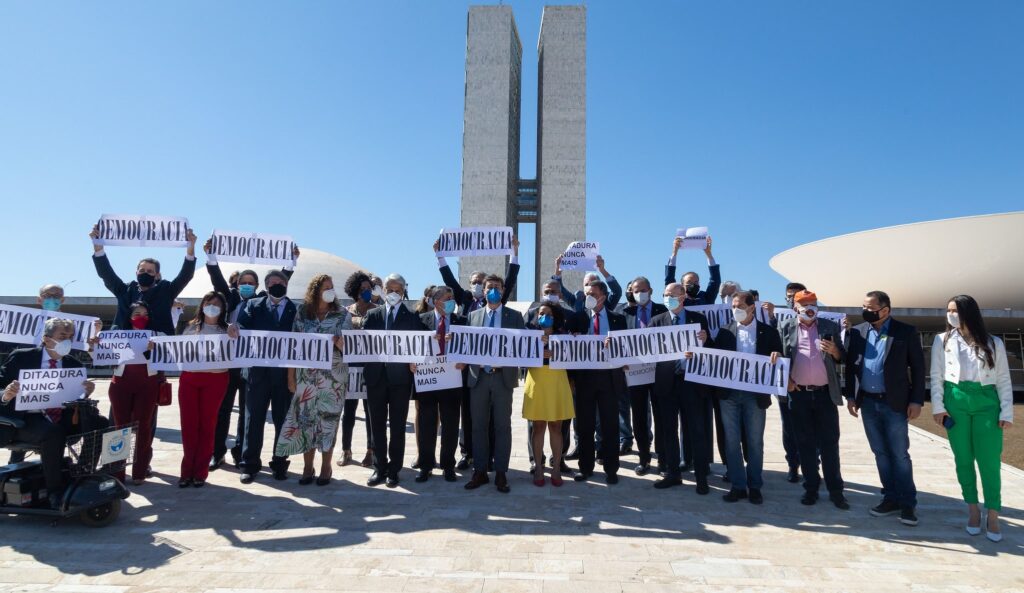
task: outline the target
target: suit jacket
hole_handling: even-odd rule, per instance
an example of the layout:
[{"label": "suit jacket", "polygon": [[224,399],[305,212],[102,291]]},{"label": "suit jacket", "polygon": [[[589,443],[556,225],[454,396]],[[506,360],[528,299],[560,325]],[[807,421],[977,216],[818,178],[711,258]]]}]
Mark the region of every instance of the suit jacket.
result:
[{"label": "suit jacket", "polygon": [[[224,295],[227,300],[228,315],[236,308],[243,304],[244,299],[237,288],[232,288],[226,281],[220,268],[219,264],[206,263],[206,267],[214,290]],[[290,279],[294,271],[287,268],[280,270]],[[266,292],[262,291],[254,296],[266,296]]]},{"label": "suit jacket", "polygon": [[[473,305],[476,300],[471,291],[466,290],[461,286],[448,265],[445,265],[440,268],[440,272],[445,285],[452,289],[453,293],[453,297],[460,306],[462,315],[467,317]],[[521,266],[517,263],[510,263],[508,267],[504,281],[504,288],[501,301],[503,305],[508,302],[515,290],[518,273]],[[482,302],[481,307],[486,306]]]},{"label": "suit jacket", "polygon": [[[925,398],[925,367],[923,350],[918,332],[915,327],[890,317],[884,355],[883,374],[885,389],[885,399],[893,410],[899,412],[905,411],[910,403],[922,405]],[[846,354],[845,377],[845,397],[854,400],[860,405],[859,390],[870,324],[866,322],[853,327],[847,334],[848,347]]]},{"label": "suit jacket", "polygon": [[172,281],[160,280],[143,292],[135,279],[125,284],[114,271],[106,255],[91,257],[97,272],[106,287],[114,296],[117,302],[117,310],[112,329],[132,329],[130,322],[130,305],[141,300],[150,306],[150,320],[148,328],[169,335],[175,335],[175,329],[170,312],[174,301],[180,294],[194,276],[196,260],[185,259],[181,270]]},{"label": "suit jacket", "polygon": [[[639,327],[637,320],[638,305],[631,304],[626,306],[621,312],[626,317],[626,329],[638,329]],[[651,316],[647,322],[649,327],[655,316],[669,311],[663,304],[655,303],[651,303]]]},{"label": "suit jacket", "polygon": [[[408,363],[387,363],[373,362],[364,364],[364,378],[367,388],[379,386],[385,382],[391,385],[411,385],[413,381],[413,374],[409,367]],[[390,328],[393,331],[424,331],[426,328],[420,316],[409,310],[404,304],[399,304],[395,318]],[[388,311],[386,306],[380,306],[368,312],[364,319],[363,330],[387,330],[386,316]]]},{"label": "suit jacket", "polygon": [[[525,329],[523,317],[516,311],[502,305],[501,312],[500,327],[508,329]],[[514,389],[518,384],[519,367],[500,367],[499,371],[505,385],[508,389]],[[487,307],[472,312],[469,316],[469,326],[480,327],[485,327]],[[480,365],[470,364],[468,368],[468,380],[467,384],[470,388],[475,387],[484,371]]]},{"label": "suit jacket", "polygon": [[[684,301],[684,306],[706,305],[715,304],[721,282],[720,266],[717,263],[713,265],[709,265],[709,278],[708,283],[703,291],[698,292],[697,296],[692,298],[687,296]],[[665,266],[665,286],[677,282],[675,265],[669,264]]]},{"label": "suit jacket", "polygon": [[[613,369],[594,369],[570,370],[569,374],[578,389],[587,390],[594,387],[607,385],[609,381],[616,393],[623,394],[627,392],[624,370],[620,367]],[[627,329],[626,317],[606,307],[608,322],[608,331],[619,331]],[[573,332],[583,335],[589,334],[591,321],[589,312],[584,312],[576,315],[576,327]]]},{"label": "suit jacket", "polygon": [[[798,336],[797,325],[799,321],[799,317],[792,317],[778,324],[778,329],[783,346],[782,354],[793,362],[797,349]],[[819,352],[824,362],[828,379],[828,386],[831,399],[835,405],[842,405],[842,395],[838,376],[837,363],[829,354]],[[840,352],[840,361],[846,355],[841,339],[841,329],[839,325],[829,320],[818,318],[817,322],[819,339],[831,335]]]},{"label": "suit jacket", "polygon": [[[562,299],[568,306],[572,308],[578,313],[585,311],[585,293],[581,290],[572,293],[560,284]],[[606,282],[609,290],[605,305],[614,312],[622,295],[622,290],[621,286],[615,278],[611,277]]]},{"label": "suit jacket", "polygon": [[[755,319],[752,323],[756,323],[756,340],[755,353],[764,356],[769,356],[774,352],[782,353],[783,349],[782,342],[777,330],[769,324],[762,323]],[[737,342],[738,324],[734,319],[728,326],[720,328],[715,340],[715,348],[735,352],[737,351]],[[758,394],[757,402],[760,409],[766,409],[771,406],[771,396],[767,394]],[[729,397],[729,392],[724,390],[719,390],[723,397]]]},{"label": "suit jacket", "polygon": [[[41,369],[43,351],[41,346],[30,348],[23,348],[12,351],[7,357],[0,369],[0,392],[12,382],[18,379],[20,370],[28,370]],[[17,397],[7,402],[0,403],[0,415],[17,419],[24,419],[27,414],[36,412],[16,410],[15,406]],[[0,444],[10,442],[14,436],[14,428],[6,426],[0,426]],[[68,355],[61,359],[61,367],[66,368],[77,368],[84,367],[82,363],[72,356]]]},{"label": "suit jacket", "polygon": [[[655,368],[655,379],[654,392],[656,397],[660,394],[666,395],[670,394],[675,377],[677,362],[673,361],[658,362]],[[715,347],[705,315],[687,310],[683,307],[684,324],[699,324],[701,328],[707,335],[707,340],[703,346],[708,348]],[[649,327],[667,327],[673,325],[671,312],[667,310],[653,318]],[[706,397],[711,394],[711,388],[705,385],[693,383],[693,387],[698,395]]]},{"label": "suit jacket", "polygon": [[[266,331],[275,331],[288,332],[292,331],[297,309],[296,305],[291,299],[287,299],[280,320],[277,319],[270,306],[270,296],[254,297],[245,302],[243,308],[239,313],[236,322],[241,329]],[[280,376],[286,375],[287,369],[278,369],[266,367],[251,367],[249,371],[249,381],[257,380],[269,373],[273,373]]]}]

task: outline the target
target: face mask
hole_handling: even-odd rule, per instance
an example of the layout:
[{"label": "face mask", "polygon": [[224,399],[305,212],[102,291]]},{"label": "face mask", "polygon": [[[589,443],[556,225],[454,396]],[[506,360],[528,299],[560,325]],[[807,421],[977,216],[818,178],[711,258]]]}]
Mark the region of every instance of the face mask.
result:
[{"label": "face mask", "polygon": [[153,285],[155,281],[155,276],[147,273],[138,273],[137,276],[137,281],[140,287],[149,287]]},{"label": "face mask", "polygon": [[403,301],[402,297],[403,296],[396,292],[389,292],[385,297],[386,302],[389,306],[394,307]]},{"label": "face mask", "polygon": [[798,314],[800,319],[804,321],[810,321],[815,318],[817,311],[817,306],[807,306]]},{"label": "face mask", "polygon": [[734,318],[737,322],[742,324],[746,322],[749,316],[748,310],[741,308],[732,308]]},{"label": "face mask", "polygon": [[699,294],[700,288],[699,284],[693,284],[691,285],[685,285],[684,288],[686,295],[691,298],[695,298]]},{"label": "face mask", "polygon": [[666,307],[671,311],[675,311],[679,307],[680,303],[678,298],[674,296],[665,296],[663,302]]},{"label": "face mask", "polygon": [[496,288],[492,288],[487,291],[486,296],[488,303],[494,304],[500,302],[501,298],[501,292]]},{"label": "face mask", "polygon": [[238,286],[239,293],[242,298],[247,299],[251,298],[255,295],[256,287],[252,285],[247,284],[243,284]]},{"label": "face mask", "polygon": [[956,329],[960,328],[960,321],[958,313],[947,313],[947,321],[951,327],[956,328]]},{"label": "face mask", "polygon": [[478,299],[482,297],[484,293],[484,289],[482,284],[478,283],[473,283],[475,284],[471,284],[471,292],[474,297]]},{"label": "face mask", "polygon": [[322,298],[324,302],[329,303],[333,303],[336,299],[336,292],[333,288],[322,292]]},{"label": "face mask", "polygon": [[874,323],[880,320],[880,312],[867,309],[862,309],[862,317],[866,322],[870,323]]},{"label": "face mask", "polygon": [[57,298],[49,297],[43,299],[42,304],[42,309],[50,311],[59,311],[61,304],[61,300]]},{"label": "face mask", "polygon": [[557,304],[560,300],[560,295],[556,294],[544,294],[542,300],[548,303],[553,304]]},{"label": "face mask", "polygon": [[373,296],[373,290],[367,289],[360,292],[360,299],[368,304],[370,302]]},{"label": "face mask", "polygon": [[639,305],[644,306],[649,302],[650,298],[650,293],[646,292],[634,292],[633,295],[635,300]]},{"label": "face mask", "polygon": [[451,315],[455,311],[456,307],[456,301],[449,299],[443,303],[443,308],[446,315]]},{"label": "face mask", "polygon": [[379,299],[383,294],[383,288],[380,286],[375,285],[372,290],[371,293],[373,298],[377,298]]},{"label": "face mask", "polygon": [[267,290],[270,295],[271,296],[277,299],[283,298],[287,292],[287,286],[283,284],[275,284],[268,287]]},{"label": "face mask", "polygon": [[66,356],[70,353],[72,349],[72,345],[70,340],[56,341],[50,349],[55,352],[58,356],[62,357]]},{"label": "face mask", "polygon": [[134,317],[130,319],[131,324],[134,329],[141,330],[146,328],[148,324],[149,320],[148,316],[142,316],[138,317]]},{"label": "face mask", "polygon": [[205,316],[210,317],[218,317],[221,312],[221,308],[216,305],[207,305],[203,307],[203,312]]},{"label": "face mask", "polygon": [[540,315],[538,318],[538,323],[539,327],[546,329],[553,326],[553,317],[549,315]]},{"label": "face mask", "polygon": [[597,299],[592,295],[587,295],[585,301],[585,308],[588,310],[592,310],[597,307],[598,303]]}]

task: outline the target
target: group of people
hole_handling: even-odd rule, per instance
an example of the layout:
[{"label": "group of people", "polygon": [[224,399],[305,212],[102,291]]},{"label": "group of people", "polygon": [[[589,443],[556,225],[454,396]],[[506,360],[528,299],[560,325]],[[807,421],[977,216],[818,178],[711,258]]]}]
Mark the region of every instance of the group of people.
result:
[{"label": "group of people", "polygon": [[[274,479],[287,480],[290,456],[304,456],[299,484],[329,485],[339,428],[342,442],[337,465],[353,464],[352,436],[359,400],[346,397],[349,368],[342,360],[344,330],[433,331],[443,356],[453,325],[541,330],[545,344],[553,334],[606,336],[609,331],[698,324],[701,346],[790,360],[787,396],[778,397],[789,482],[803,481],[802,505],[816,504],[822,480],[830,500],[838,509],[849,509],[840,466],[839,407],[861,418],[880,475],[882,499],[869,512],[876,516],[898,515],[902,524],[917,525],[917,495],[909,449],[908,423],[920,415],[926,396],[924,351],[916,328],[894,318],[888,294],[871,290],[864,298],[861,324],[837,323],[819,316],[816,294],[797,282],[786,286],[786,303],[797,315],[779,321],[772,305],[734,282],[722,283],[709,236],[705,249],[710,279],[705,288],[696,272],[675,276],[680,239],[675,239],[659,303],[649,279],[638,275],[623,290],[601,257],[575,293],[563,284],[559,260],[538,301],[523,314],[507,306],[518,277],[517,245],[504,276],[474,271],[468,288],[461,286],[443,257],[437,259],[443,284],[428,287],[412,308],[405,279],[396,273],[382,279],[360,271],[344,280],[343,291],[353,303],[342,307],[333,277],[314,275],[300,303],[287,298],[291,266],[263,275],[247,269],[225,278],[207,242],[206,265],[214,290],[202,296],[196,315],[180,333],[237,335],[241,329],[329,334],[335,347],[331,369],[248,368],[181,372],[178,393],[183,451],[178,486],[200,488],[230,452],[244,485],[256,480],[263,467],[263,437],[268,409],[274,425],[273,453],[268,465]],[[655,489],[682,485],[682,474],[693,471],[698,495],[707,495],[715,446],[727,468],[725,502],[763,503],[764,429],[772,396],[687,382],[683,360],[657,363],[652,384],[627,386],[624,369],[565,370],[549,368],[546,348],[544,366],[526,369],[522,416],[528,421],[532,482],[538,486],[590,480],[600,464],[606,484],[617,484],[621,455],[637,450],[636,475],[658,472]],[[398,486],[406,448],[405,435],[411,400],[416,405],[416,482],[428,481],[437,467],[449,483],[458,480],[457,470],[473,470],[464,488],[472,490],[493,482],[499,492],[509,492],[513,392],[521,379],[521,368],[459,363],[463,387],[418,393],[414,388],[415,364],[361,363],[365,385],[366,453],[361,463],[373,469],[366,485]],[[947,302],[947,330],[936,336],[931,351],[930,397],[935,421],[947,428],[963,497],[969,506],[966,532],[999,541],[1001,433],[1013,423],[1012,390],[1003,342],[987,333],[977,302],[964,294]],[[156,335],[176,333],[171,309],[196,270],[195,237],[190,233],[184,264],[174,280],[163,279],[157,259],[140,260],[133,280],[125,282],[114,272],[101,245],[94,244],[95,269],[118,302],[112,328],[151,329]],[[117,366],[109,390],[113,423],[139,426],[130,481],[138,486],[148,478],[159,402],[169,385],[165,376],[144,363]],[[15,351],[0,370],[4,414],[12,414],[19,370],[29,363],[52,368],[78,363],[69,354],[68,323],[50,319],[40,347]],[[52,442],[69,431],[44,413],[20,413],[33,421],[17,438]],[[731,306],[733,321],[712,336],[706,318],[691,307],[712,304],[719,298]],[[39,294],[42,307],[58,310],[64,298],[47,285]],[[240,410],[233,449],[227,448],[234,402]],[[976,473],[980,473],[987,517],[981,518]],[[575,473],[565,461],[578,461]]]}]

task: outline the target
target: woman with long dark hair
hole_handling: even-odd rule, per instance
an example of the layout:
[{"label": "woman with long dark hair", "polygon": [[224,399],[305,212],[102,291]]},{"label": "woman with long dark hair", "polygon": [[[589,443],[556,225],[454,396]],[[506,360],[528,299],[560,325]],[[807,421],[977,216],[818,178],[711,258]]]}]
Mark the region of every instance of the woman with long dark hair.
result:
[{"label": "woman with long dark hair", "polygon": [[931,397],[934,420],[946,428],[963,497],[970,507],[966,530],[972,536],[982,532],[975,465],[980,475],[985,506],[987,510],[986,536],[995,543],[1002,539],[998,516],[1001,509],[1001,456],[1003,444],[1003,431],[1013,426],[1013,395],[1005,346],[1001,340],[987,332],[977,301],[967,295],[952,297],[947,305],[947,330],[936,336],[931,350]]}]

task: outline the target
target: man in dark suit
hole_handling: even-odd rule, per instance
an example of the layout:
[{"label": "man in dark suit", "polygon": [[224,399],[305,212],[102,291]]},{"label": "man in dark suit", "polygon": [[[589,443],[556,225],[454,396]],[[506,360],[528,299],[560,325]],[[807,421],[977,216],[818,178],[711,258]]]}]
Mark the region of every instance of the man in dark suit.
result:
[{"label": "man in dark suit", "polygon": [[[590,272],[584,275],[583,285],[582,289],[575,292],[571,292],[561,284],[561,255],[556,260],[556,270],[551,279],[559,282],[563,302],[577,313],[584,313],[586,310],[584,306],[586,289],[592,281],[600,280],[597,274]],[[606,270],[603,257],[599,255],[596,259],[596,266],[604,279],[609,290],[607,305],[610,310],[615,310],[622,295],[621,284]]]},{"label": "man in dark suit", "polygon": [[[0,444],[17,441],[34,444],[39,447],[41,463],[51,508],[60,508],[64,486],[62,478],[63,456],[66,438],[75,434],[104,427],[107,423],[95,426],[86,426],[82,423],[75,424],[74,414],[66,411],[61,407],[43,410],[22,411],[16,409],[16,398],[20,388],[18,378],[21,370],[72,368],[82,368],[82,363],[68,354],[75,325],[69,320],[49,317],[45,322],[42,346],[15,350],[9,354],[0,370],[0,387],[3,391],[0,400],[0,415],[23,422],[21,427],[0,426]],[[96,387],[92,381],[85,381],[82,388],[86,396],[90,395]]]},{"label": "man in dark suit", "polygon": [[[417,444],[420,467],[416,482],[426,482],[437,462],[435,452],[437,444],[438,423],[440,415],[441,437],[440,465],[445,481],[456,482],[455,465],[455,453],[458,445],[460,405],[462,398],[463,386],[455,388],[417,393],[416,398],[419,403]],[[420,318],[426,329],[435,332],[440,354],[444,356],[447,352],[447,337],[453,325],[466,325],[467,319],[454,313],[456,302],[453,297],[453,292],[448,286],[438,286],[431,293],[435,310],[422,314]],[[464,386],[466,371],[462,371]]]},{"label": "man in dark suit", "polygon": [[[657,401],[654,397],[654,384],[627,386],[629,407],[631,413],[633,434],[639,455],[639,463],[634,470],[639,475],[643,475],[650,471],[652,430],[649,422],[652,404],[654,407],[653,416],[657,417]],[[647,277],[639,276],[630,283],[631,296],[634,302],[623,309],[627,329],[642,329],[648,327],[656,316],[668,311],[663,304],[652,302],[652,288]],[[661,466],[663,451],[660,430],[653,434],[655,441],[655,450],[659,457],[659,466]]]},{"label": "man in dark suit", "polygon": [[920,337],[916,328],[892,318],[890,297],[882,291],[871,291],[864,298],[862,315],[865,321],[847,332],[848,344],[845,369],[845,394],[849,413],[855,417],[862,414],[865,433],[875,458],[882,486],[883,501],[869,511],[873,516],[885,516],[899,513],[902,524],[916,525],[916,489],[909,449],[908,423],[920,415],[925,396],[925,363]]},{"label": "man in dark suit", "polygon": [[188,232],[188,244],[185,260],[179,274],[171,282],[161,278],[159,261],[151,258],[146,258],[139,261],[136,271],[136,279],[128,283],[123,282],[114,271],[105,253],[103,246],[95,243],[99,235],[98,226],[94,226],[90,236],[94,242],[93,262],[97,272],[106,287],[114,296],[117,302],[117,309],[112,329],[132,329],[130,322],[130,304],[141,301],[149,305],[150,313],[149,329],[169,335],[175,335],[175,328],[171,316],[171,309],[175,300],[194,276],[196,262],[194,250],[196,237],[190,228]]},{"label": "man in dark suit", "polygon": [[[626,391],[624,372],[621,368],[576,370],[572,372],[576,388],[576,407],[579,435],[579,472],[573,478],[577,481],[585,481],[591,477],[594,470],[596,447],[595,433],[597,416],[601,418],[602,445],[599,452],[602,460],[606,484],[617,484],[619,464],[618,435],[618,396]],[[608,307],[608,286],[600,280],[594,280],[585,288],[585,313],[578,315],[579,325],[578,334],[607,336],[608,331],[626,330],[626,320],[624,316],[614,312]]]},{"label": "man in dark suit", "polygon": [[[704,252],[708,261],[710,281],[706,289],[701,291],[700,280],[698,274],[692,271],[685,273],[679,281],[682,285],[685,293],[683,304],[687,306],[715,304],[721,282],[720,266],[716,262],[712,254],[712,240],[709,234]],[[673,252],[665,268],[665,280],[666,286],[676,282],[676,258],[683,241],[682,237],[676,237],[673,243]]]},{"label": "man in dark suit", "polygon": [[[367,481],[367,486],[376,486],[385,482],[388,487],[396,487],[399,482],[399,472],[403,464],[405,451],[405,433],[410,400],[413,389],[413,374],[408,363],[365,363],[364,374],[369,410],[374,471]],[[397,274],[390,274],[384,281],[384,305],[370,311],[365,318],[363,330],[411,331],[424,331],[425,327],[420,317],[405,307],[402,296],[406,294],[407,286],[404,278]],[[390,441],[387,433],[390,426]]]},{"label": "man in dark suit", "polygon": [[[663,442],[666,476],[653,484],[655,488],[663,489],[681,484],[679,425],[680,414],[684,420],[691,445],[697,493],[703,496],[709,492],[708,477],[710,470],[711,452],[706,433],[710,411],[710,390],[707,386],[685,381],[685,365],[681,360],[660,362],[656,365],[654,390],[658,405],[658,429],[664,436]],[[664,290],[664,303],[668,310],[652,319],[651,327],[667,327],[676,325],[699,324],[701,328],[698,334],[698,339],[704,347],[712,347],[713,343],[709,336],[707,320],[703,315],[684,310],[685,293],[681,284],[671,283]]]},{"label": "man in dark suit", "polygon": [[[275,428],[274,445],[275,450],[293,395],[288,386],[286,368],[253,367],[248,370],[245,407],[245,432],[242,456],[240,481],[245,484],[251,483],[262,468],[261,455],[266,414],[269,407]],[[288,276],[278,270],[272,270],[265,275],[264,281],[268,295],[249,299],[245,304],[234,323],[229,326],[228,334],[233,338],[238,337],[238,329],[286,332],[292,331],[297,306],[287,297]],[[290,462],[286,457],[279,457],[275,455],[269,464],[275,480],[285,480]]]},{"label": "man in dark suit", "polygon": [[[493,421],[495,436],[494,453],[495,485],[499,492],[506,493],[510,491],[507,476],[511,452],[511,422],[513,390],[518,384],[519,367],[499,367],[469,364],[468,382],[471,392],[471,411],[473,419],[474,474],[464,488],[471,490],[488,483],[488,461],[493,455],[486,436]],[[524,329],[523,317],[517,312],[502,305],[501,296],[504,285],[502,278],[492,274],[485,279],[485,296],[488,306],[470,313],[469,326],[514,329]]]},{"label": "man in dark suit", "polygon": [[[763,441],[767,408],[771,406],[771,395],[733,389],[720,389],[720,398],[726,446],[726,459],[731,490],[722,497],[726,502],[734,502],[747,498],[754,504],[762,504],[764,442]],[[720,329],[715,339],[715,347],[723,350],[771,357],[773,365],[781,355],[782,344],[777,330],[769,324],[758,322],[755,318],[756,302],[751,292],[734,292],[732,298],[733,320],[728,326]],[[740,446],[744,444],[747,462],[744,466],[744,450]]]}]

